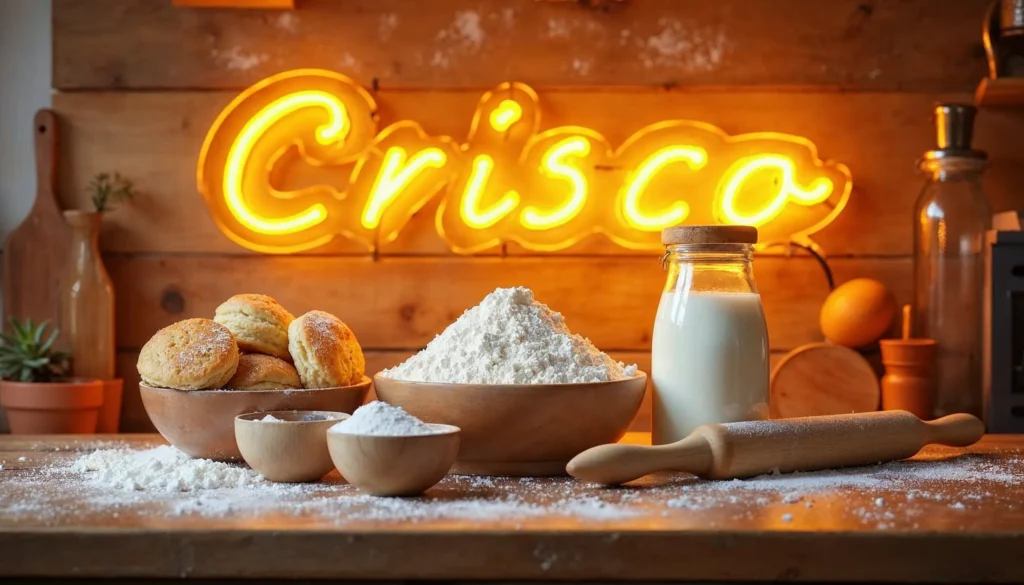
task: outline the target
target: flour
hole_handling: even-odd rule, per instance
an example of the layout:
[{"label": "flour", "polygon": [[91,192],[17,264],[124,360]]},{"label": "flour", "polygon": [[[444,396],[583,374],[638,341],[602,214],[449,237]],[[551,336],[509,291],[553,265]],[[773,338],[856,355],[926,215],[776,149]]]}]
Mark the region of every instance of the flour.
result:
[{"label": "flour", "polygon": [[247,486],[264,482],[262,476],[244,466],[193,458],[171,446],[161,446],[152,449],[137,451],[122,449],[99,450],[79,458],[72,463],[71,470],[86,476],[88,482],[98,487],[127,491],[150,491],[179,492]]},{"label": "flour", "polygon": [[[612,530],[636,525],[637,521],[659,529],[693,530],[695,520],[722,529],[748,529],[752,521],[776,518],[799,530],[827,525],[838,517],[864,529],[969,530],[978,516],[1020,509],[1019,487],[1024,483],[1024,458],[1020,454],[952,456],[952,449],[931,449],[917,460],[842,470],[770,475],[735,481],[704,481],[685,474],[657,474],[632,483],[630,489],[607,489],[566,478],[510,478],[449,475],[419,498],[383,498],[366,495],[333,474],[317,484],[280,484],[266,481],[241,465],[194,460],[171,448],[110,449],[109,442],[93,442],[61,448],[65,451],[104,449],[93,453],[62,453],[48,466],[4,469],[0,496],[0,516],[7,524],[61,528],[116,516],[126,528],[142,527],[159,530],[190,529],[196,516],[218,519],[219,528],[246,528],[266,522],[276,525],[290,517],[300,517],[303,528],[315,529],[341,528],[355,532],[413,524],[424,527],[450,527],[452,522],[484,521],[498,530],[549,530],[553,519],[570,527],[598,523]],[[954,519],[940,513],[945,510],[959,511]],[[154,472],[172,479],[153,479]],[[884,506],[874,504],[881,496]]]},{"label": "flour", "polygon": [[278,418],[269,413],[262,418],[256,420],[260,422],[282,423],[283,422],[316,422],[325,421],[331,418],[340,418],[336,416],[331,417],[325,414],[312,412],[308,412],[296,421],[291,421],[284,419]]},{"label": "flour", "polygon": [[588,339],[570,332],[561,314],[536,301],[531,290],[522,287],[498,289],[485,297],[479,305],[469,309],[418,353],[399,366],[384,371],[379,375],[393,379],[423,382],[495,384],[551,384],[600,382],[627,379],[637,375],[636,365],[627,366],[615,361],[595,347]]},{"label": "flour", "polygon": [[269,55],[265,54],[248,53],[238,46],[234,46],[226,50],[213,49],[210,54],[217,62],[228,70],[239,71],[246,71],[252,69],[269,60]]},{"label": "flour", "polygon": [[364,405],[357,409],[351,417],[331,427],[330,432],[337,433],[379,436],[410,436],[436,434],[438,432],[417,418],[409,414],[400,407],[390,405],[380,401],[375,401]]}]

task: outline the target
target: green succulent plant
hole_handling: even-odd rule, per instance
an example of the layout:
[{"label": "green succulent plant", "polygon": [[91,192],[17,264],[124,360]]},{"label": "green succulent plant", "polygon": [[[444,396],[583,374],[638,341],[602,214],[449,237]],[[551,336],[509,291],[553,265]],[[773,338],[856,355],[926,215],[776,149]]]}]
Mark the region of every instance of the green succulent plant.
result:
[{"label": "green succulent plant", "polygon": [[0,378],[11,381],[26,382],[49,382],[67,375],[70,365],[70,357],[67,352],[53,349],[53,345],[59,333],[55,327],[44,340],[48,321],[43,321],[37,325],[32,320],[22,321],[12,318],[9,321],[11,331],[0,334]]},{"label": "green succulent plant", "polygon": [[112,174],[103,172],[96,175],[89,184],[93,206],[96,212],[105,212],[113,210],[116,204],[132,198],[134,194],[132,183],[117,173]]}]

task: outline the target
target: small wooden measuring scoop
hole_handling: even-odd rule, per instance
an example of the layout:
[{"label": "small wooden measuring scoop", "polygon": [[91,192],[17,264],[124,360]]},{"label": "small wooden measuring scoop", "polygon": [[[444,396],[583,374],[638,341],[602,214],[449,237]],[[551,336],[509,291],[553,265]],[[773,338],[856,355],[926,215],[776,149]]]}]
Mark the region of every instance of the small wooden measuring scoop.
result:
[{"label": "small wooden measuring scoop", "polygon": [[902,338],[881,340],[880,345],[883,364],[886,370],[881,382],[883,410],[905,410],[923,418],[932,417],[934,397],[934,369],[938,343],[934,339],[911,338],[912,324],[911,305],[903,305]]},{"label": "small wooden measuring scoop", "polygon": [[566,471],[578,479],[610,485],[621,484],[658,471],[681,471],[712,479],[743,478],[771,472],[807,471],[877,463],[910,458],[926,445],[935,444],[962,447],[976,443],[984,433],[984,425],[978,418],[965,414],[954,414],[928,423],[903,410],[774,420],[703,425],[678,442],[659,446],[612,444],[595,447],[581,453],[568,463]]}]

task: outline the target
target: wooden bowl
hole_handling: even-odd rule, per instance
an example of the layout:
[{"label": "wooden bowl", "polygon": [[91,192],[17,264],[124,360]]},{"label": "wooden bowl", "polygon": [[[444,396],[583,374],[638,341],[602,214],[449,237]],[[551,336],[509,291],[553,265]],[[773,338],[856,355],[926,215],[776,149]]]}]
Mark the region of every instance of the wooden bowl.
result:
[{"label": "wooden bowl", "polygon": [[[332,470],[334,466],[327,448],[326,429],[349,417],[347,413],[324,411],[273,411],[262,413],[250,413],[237,416],[234,420],[235,437],[239,451],[247,464],[269,481],[292,483],[317,481]],[[272,415],[280,421],[261,421],[268,415]]]},{"label": "wooden bowl", "polygon": [[641,372],[636,377],[620,381],[580,384],[526,385],[439,384],[401,381],[375,376],[374,380],[378,399],[399,406],[425,422],[454,425],[461,429],[460,452],[452,472],[462,474],[489,475],[563,475],[568,461],[581,452],[596,445],[616,442],[624,435],[640,407],[645,391],[647,376]]},{"label": "wooden bowl", "polygon": [[350,413],[360,406],[368,393],[371,382],[365,375],[360,383],[352,386],[321,389],[250,391],[223,390],[185,391],[150,387],[140,383],[141,397],[146,411],[159,433],[174,446],[193,457],[235,462],[242,458],[235,439],[234,418],[240,414],[288,410],[328,411]]},{"label": "wooden bowl", "polygon": [[448,425],[430,424],[435,434],[407,436],[377,436],[353,434],[336,431],[327,431],[327,443],[331,458],[340,473],[348,482],[362,490],[376,496],[411,496],[420,494],[439,482],[449,471],[459,452],[460,428]]}]

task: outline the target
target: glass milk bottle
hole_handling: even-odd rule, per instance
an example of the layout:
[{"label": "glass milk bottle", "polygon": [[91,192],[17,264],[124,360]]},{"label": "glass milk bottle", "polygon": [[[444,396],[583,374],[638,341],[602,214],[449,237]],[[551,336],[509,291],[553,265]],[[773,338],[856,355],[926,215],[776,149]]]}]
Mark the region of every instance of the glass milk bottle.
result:
[{"label": "glass milk bottle", "polygon": [[935,339],[938,348],[935,377],[935,417],[962,411],[980,416],[982,403],[983,299],[985,284],[985,233],[991,227],[992,213],[981,186],[981,177],[986,164],[986,154],[970,146],[975,107],[943,103],[935,108],[937,148],[926,152],[919,165],[929,177],[915,205],[914,220],[914,337]]},{"label": "glass milk bottle", "polygon": [[661,238],[667,249],[663,261],[667,277],[654,325],[652,345],[653,444],[664,444],[680,440],[702,424],[764,419],[768,417],[769,383],[769,348],[766,322],[752,272],[753,245],[757,240],[757,228],[745,226],[679,226],[664,230]]}]

